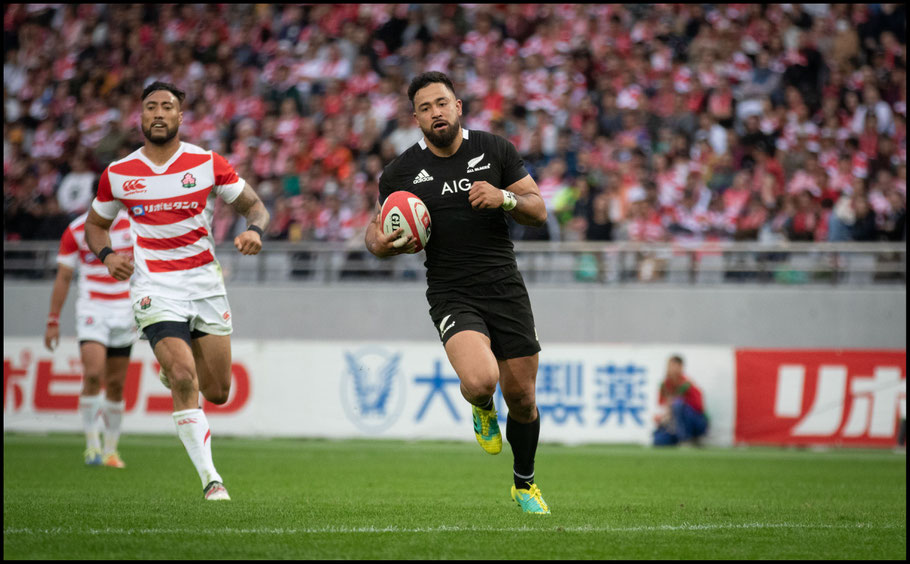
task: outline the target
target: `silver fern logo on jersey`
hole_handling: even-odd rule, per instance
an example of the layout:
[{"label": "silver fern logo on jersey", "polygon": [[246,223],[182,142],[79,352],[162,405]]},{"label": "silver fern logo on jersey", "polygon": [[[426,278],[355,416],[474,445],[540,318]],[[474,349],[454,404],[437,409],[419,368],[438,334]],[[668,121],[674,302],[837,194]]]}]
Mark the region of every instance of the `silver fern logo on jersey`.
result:
[{"label": "silver fern logo on jersey", "polygon": [[440,335],[441,338],[445,336],[445,333],[455,325],[454,319],[450,324],[446,326],[447,321],[451,316],[451,314],[443,318],[443,319],[439,325]]},{"label": "silver fern logo on jersey", "polygon": [[477,165],[484,159],[485,153],[483,153],[479,156],[469,160],[467,166],[467,173],[471,173],[475,172],[489,169],[491,167],[491,163],[488,163],[482,166],[478,167]]}]

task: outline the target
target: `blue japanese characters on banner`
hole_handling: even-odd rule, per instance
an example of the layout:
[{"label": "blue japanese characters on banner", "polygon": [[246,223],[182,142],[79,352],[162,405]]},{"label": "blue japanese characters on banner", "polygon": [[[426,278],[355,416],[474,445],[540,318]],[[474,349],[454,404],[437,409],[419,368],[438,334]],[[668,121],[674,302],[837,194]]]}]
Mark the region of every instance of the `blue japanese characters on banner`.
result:
[{"label": "blue japanese characters on banner", "polygon": [[564,424],[570,419],[581,425],[585,423],[583,411],[585,406],[584,365],[580,362],[563,362],[557,363],[541,362],[538,367],[537,382],[537,403],[542,422],[549,419],[558,424]]},{"label": "blue japanese characters on banner", "polygon": [[644,427],[646,423],[645,413],[648,408],[648,380],[646,367],[633,363],[617,364],[611,363],[593,364],[582,361],[540,362],[537,377],[537,403],[543,422],[550,422],[557,425],[572,423],[583,425],[603,426],[607,425]]},{"label": "blue japanese characters on banner", "polygon": [[641,426],[646,425],[645,414],[647,410],[648,386],[647,372],[645,367],[631,363],[622,365],[612,364],[597,365],[594,380],[595,396],[598,413],[597,425],[603,425],[611,423],[622,426],[627,424]]},{"label": "blue japanese characters on banner", "polygon": [[[462,396],[459,390],[460,381],[446,361],[436,360],[430,373],[416,376],[413,380],[415,384],[425,389],[425,396],[421,403],[416,415],[416,421],[420,422],[424,417],[434,398],[438,397],[440,402],[448,411],[456,422],[461,420],[455,406],[457,402],[463,402]],[[448,394],[454,389],[454,398]]]},{"label": "blue japanese characters on banner", "polygon": [[[643,427],[647,424],[648,380],[646,366],[630,362],[592,364],[577,360],[539,363],[536,387],[536,400],[542,421],[559,425],[628,426]],[[464,420],[460,407],[464,402],[459,387],[460,381],[446,359],[435,359],[431,367],[412,376],[411,380],[417,390],[414,423],[420,423],[431,409],[445,412],[453,423]],[[498,386],[495,401],[498,412],[503,413],[508,411]]]}]

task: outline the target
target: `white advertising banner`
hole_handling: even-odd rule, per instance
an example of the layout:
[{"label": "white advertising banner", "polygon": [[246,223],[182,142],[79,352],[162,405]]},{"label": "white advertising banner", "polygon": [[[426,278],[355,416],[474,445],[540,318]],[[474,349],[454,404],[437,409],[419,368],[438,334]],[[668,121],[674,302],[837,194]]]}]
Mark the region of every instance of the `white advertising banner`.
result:
[{"label": "white advertising banner", "polygon": [[[218,406],[203,402],[213,433],[225,435],[343,438],[385,438],[473,440],[470,405],[461,397],[458,380],[439,342],[350,341],[236,340],[232,342],[233,382],[228,403]],[[541,353],[536,390],[541,419],[541,441],[568,443],[651,443],[658,391],[670,355],[679,354],[685,359],[685,372],[702,391],[710,423],[707,444],[732,445],[735,402],[734,352],[732,347],[655,345],[571,345],[547,344]],[[81,383],[77,340],[64,338],[54,353],[47,352],[40,338],[4,338],[4,431],[77,431],[82,427],[76,410]],[[158,366],[147,342],[141,340],[134,348],[124,391],[126,404],[123,433],[174,433],[170,393],[157,379]],[[504,427],[507,409],[499,391],[495,400]]]}]

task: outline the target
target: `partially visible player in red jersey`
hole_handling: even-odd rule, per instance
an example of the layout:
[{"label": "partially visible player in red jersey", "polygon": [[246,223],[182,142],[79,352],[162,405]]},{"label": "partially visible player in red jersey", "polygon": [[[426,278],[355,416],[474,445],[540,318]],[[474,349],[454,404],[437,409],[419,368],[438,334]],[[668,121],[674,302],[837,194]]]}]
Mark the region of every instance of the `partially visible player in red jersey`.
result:
[{"label": "partially visible player in red jersey", "polygon": [[[148,339],[161,366],[163,383],[172,390],[175,427],[202,481],[205,500],[230,500],[229,496],[211,458],[211,434],[205,414],[199,405],[199,391],[210,402],[223,405],[228,399],[231,381],[231,316],[220,265],[215,258],[212,219],[217,196],[247,220],[248,229],[234,239],[235,247],[244,255],[255,255],[262,249],[261,235],[268,225],[269,213],[257,195],[221,155],[179,140],[178,131],[183,120],[182,103],[186,94],[170,83],[155,82],[143,89],[140,126],[146,139],[145,145],[125,158],[110,164],[104,171],[85,226],[86,242],[116,280],[130,280],[132,307],[140,332]],[[133,236],[133,257],[112,250],[108,230],[119,209],[128,210]]]},{"label": "partially visible player in red jersey", "polygon": [[[79,401],[79,408],[87,443],[84,458],[86,465],[122,468],[126,467],[117,450],[124,408],[123,391],[132,346],[138,337],[130,302],[129,283],[112,278],[106,268],[86,246],[84,234],[87,211],[71,222],[62,236],[57,257],[58,269],[51,297],[50,311],[45,334],[45,346],[53,352],[59,342],[59,316],[65,302],[75,272],[78,271],[78,295],[76,305],[76,326],[83,372],[82,390]],[[115,218],[111,232],[114,248],[128,255],[132,252],[128,217],[124,211]],[[104,424],[104,443],[102,448],[98,425],[99,413]]]}]

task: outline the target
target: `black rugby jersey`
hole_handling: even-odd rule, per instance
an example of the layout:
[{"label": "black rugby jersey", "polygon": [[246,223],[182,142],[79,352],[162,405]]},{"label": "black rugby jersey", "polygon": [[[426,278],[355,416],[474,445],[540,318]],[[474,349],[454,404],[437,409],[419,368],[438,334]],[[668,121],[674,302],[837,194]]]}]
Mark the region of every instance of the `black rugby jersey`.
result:
[{"label": "black rugby jersey", "polygon": [[502,190],[529,174],[515,147],[507,140],[491,133],[461,128],[463,140],[457,152],[450,157],[438,157],[428,148],[424,139],[408,149],[385,167],[379,182],[379,200],[380,206],[392,192],[400,190],[408,191],[420,197],[427,207],[431,220],[431,235],[425,249],[428,287],[427,294],[443,292],[447,289],[498,280],[516,271],[517,267],[505,213],[501,208],[474,210],[467,199],[472,182],[483,180]]}]

